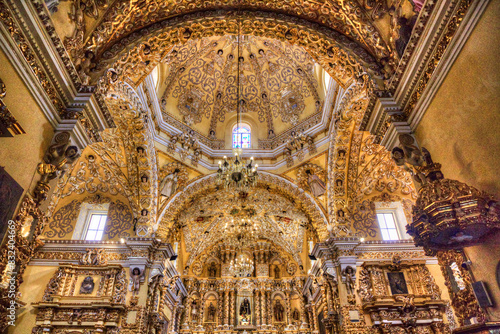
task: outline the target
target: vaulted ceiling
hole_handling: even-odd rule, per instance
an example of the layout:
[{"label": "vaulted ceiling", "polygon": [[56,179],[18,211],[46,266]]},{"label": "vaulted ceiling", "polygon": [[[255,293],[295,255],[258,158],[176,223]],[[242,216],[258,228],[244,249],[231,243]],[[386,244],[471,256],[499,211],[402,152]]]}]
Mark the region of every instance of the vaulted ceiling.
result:
[{"label": "vaulted ceiling", "polygon": [[234,190],[221,190],[200,194],[191,200],[189,206],[181,212],[177,220],[184,237],[187,252],[191,253],[193,258],[197,257],[200,253],[223,240],[229,245],[231,226],[235,224],[235,220],[244,219],[252,222],[256,226],[254,238],[256,242],[262,239],[270,240],[291,255],[296,256],[301,253],[308,222],[308,216],[303,212],[298,203],[272,190],[263,188],[256,188],[247,192]]},{"label": "vaulted ceiling", "polygon": [[[240,111],[255,124],[265,128],[263,139],[269,139],[314,114],[322,112],[323,85],[319,85],[317,78],[326,75],[303,48],[275,40],[251,36],[233,36],[223,36],[190,41],[184,45],[172,49],[159,66],[158,75],[158,94],[162,112],[178,119],[210,139],[224,139],[225,125],[230,118],[235,116],[238,102]],[[238,79],[240,88],[237,88]]]}]

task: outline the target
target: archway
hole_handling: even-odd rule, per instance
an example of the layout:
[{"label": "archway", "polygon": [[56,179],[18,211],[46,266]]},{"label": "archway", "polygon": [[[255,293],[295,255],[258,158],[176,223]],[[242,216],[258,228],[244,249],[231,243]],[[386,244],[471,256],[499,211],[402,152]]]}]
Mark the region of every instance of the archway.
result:
[{"label": "archway", "polygon": [[[312,197],[297,185],[283,177],[265,172],[259,172],[258,188],[269,189],[274,189],[292,200],[307,216],[307,218],[316,232],[319,239],[324,241],[328,236],[326,214]],[[211,174],[193,181],[170,198],[159,210],[160,213],[157,220],[158,224],[155,228],[157,234],[161,237],[166,237],[178,218],[180,212],[188,206],[191,200],[196,197],[208,192],[211,188],[212,192],[217,187],[215,174]]]}]

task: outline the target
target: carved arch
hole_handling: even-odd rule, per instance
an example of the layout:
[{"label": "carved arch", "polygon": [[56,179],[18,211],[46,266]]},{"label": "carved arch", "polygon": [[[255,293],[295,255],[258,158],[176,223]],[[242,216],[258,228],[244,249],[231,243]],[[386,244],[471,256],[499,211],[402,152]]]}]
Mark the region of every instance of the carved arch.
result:
[{"label": "carved arch", "polygon": [[[327,217],[320,207],[312,197],[302,189],[292,182],[280,176],[265,172],[259,172],[258,186],[263,188],[270,187],[279,189],[280,192],[289,197],[294,199],[301,206],[302,210],[308,217],[320,240],[324,240],[328,237],[327,226]],[[173,226],[179,214],[191,199],[207,190],[216,187],[215,173],[194,180],[183,189],[183,191],[175,194],[165,204],[160,210],[155,229],[160,237],[166,238],[169,231]]]},{"label": "carved arch", "polygon": [[99,55],[110,49],[118,41],[140,33],[142,29],[153,29],[155,25],[160,25],[167,19],[182,20],[187,16],[193,15],[202,16],[208,12],[223,12],[230,8],[234,13],[246,11],[250,12],[262,11],[281,16],[290,16],[299,20],[306,20],[326,27],[345,37],[349,36],[352,42],[380,58],[388,56],[390,51],[370,16],[362,5],[354,1],[342,1],[336,0],[320,3],[308,0],[297,2],[284,3],[278,0],[264,1],[242,2],[235,0],[213,1],[209,0],[204,2],[188,1],[162,2],[161,4],[146,2],[136,2],[132,4],[125,0],[120,0],[114,2],[106,11],[105,15],[99,18],[95,17],[98,22],[86,42],[85,49],[92,49]]},{"label": "carved arch", "polygon": [[[368,52],[362,47],[345,36],[334,30],[296,17],[269,12],[241,11],[242,12],[220,10],[194,13],[183,16],[182,19],[176,17],[159,22],[142,29],[108,47],[100,54],[95,67],[100,71],[112,68],[116,75],[133,78],[134,84],[139,84],[175,45],[181,45],[192,39],[214,36],[233,35],[238,34],[238,25],[241,20],[241,34],[272,38],[303,47],[328,73],[345,87],[362,77],[370,76],[372,85],[377,86],[383,82],[375,81],[382,78],[381,70],[383,66]],[[101,91],[105,91],[107,83],[103,76],[99,83]],[[98,75],[90,73],[95,81]],[[136,73],[143,73],[139,77]]]}]

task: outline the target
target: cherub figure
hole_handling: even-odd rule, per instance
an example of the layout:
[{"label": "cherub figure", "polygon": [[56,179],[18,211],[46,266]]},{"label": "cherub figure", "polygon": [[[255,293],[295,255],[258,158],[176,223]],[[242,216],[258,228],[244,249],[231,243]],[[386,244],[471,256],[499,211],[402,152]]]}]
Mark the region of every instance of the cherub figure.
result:
[{"label": "cherub figure", "polygon": [[130,268],[130,274],[129,291],[131,291],[133,295],[137,295],[139,293],[140,285],[141,281],[144,279],[144,271],[137,267],[133,267],[135,268]]}]

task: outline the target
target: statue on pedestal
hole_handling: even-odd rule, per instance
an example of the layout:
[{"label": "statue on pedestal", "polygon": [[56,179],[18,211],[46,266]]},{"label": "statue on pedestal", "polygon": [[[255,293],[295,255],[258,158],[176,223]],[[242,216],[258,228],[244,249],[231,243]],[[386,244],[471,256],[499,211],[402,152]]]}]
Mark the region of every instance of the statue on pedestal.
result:
[{"label": "statue on pedestal", "polygon": [[211,301],[207,311],[208,314],[207,319],[208,322],[215,322],[216,309],[212,302]]},{"label": "statue on pedestal", "polygon": [[276,300],[276,302],[274,308],[274,313],[275,321],[278,322],[283,322],[284,308],[279,300]]}]

